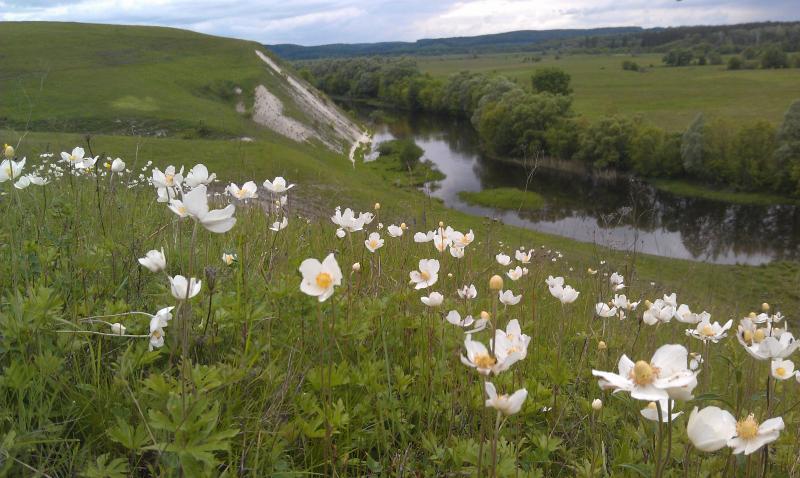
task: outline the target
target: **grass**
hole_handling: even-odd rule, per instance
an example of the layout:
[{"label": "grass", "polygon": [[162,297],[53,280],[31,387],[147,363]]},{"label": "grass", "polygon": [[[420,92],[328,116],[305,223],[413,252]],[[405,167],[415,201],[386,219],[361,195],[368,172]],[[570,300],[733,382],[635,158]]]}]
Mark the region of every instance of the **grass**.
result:
[{"label": "grass", "polygon": [[[470,56],[462,55],[416,58],[419,67],[424,71],[440,78],[464,70],[504,75],[526,87],[530,87],[530,78],[536,69],[546,67],[560,67],[571,75],[574,92],[574,108],[577,113],[595,119],[610,115],[633,117],[673,131],[684,130],[699,111],[710,118],[717,117],[729,119],[736,124],[749,124],[761,118],[776,124],[781,121],[791,102],[800,98],[800,69],[728,71],[724,65],[690,66],[677,68],[662,66],[660,54],[644,54],[631,57],[626,55],[567,55],[557,60],[549,55],[538,63],[522,62],[532,54],[515,53]],[[629,58],[645,68],[645,72],[623,71],[620,63]]]},{"label": "grass", "polygon": [[[237,100],[251,106],[254,86],[265,85],[284,102],[286,114],[308,122],[293,104],[284,79],[270,73],[253,51],[262,47],[258,43],[217,37],[169,28],[122,26],[45,22],[3,22],[0,26],[0,44],[14,46],[4,49],[0,61],[2,68],[0,75],[0,126],[8,129],[68,132],[72,131],[143,135],[161,134],[217,137],[260,136],[264,130],[234,110]],[[233,94],[236,87],[242,87],[242,96]]]},{"label": "grass", "polygon": [[768,206],[778,204],[798,204],[797,200],[777,195],[763,193],[741,192],[731,191],[723,189],[715,189],[710,186],[682,180],[651,180],[650,183],[654,185],[657,189],[679,196],[700,198],[704,199],[735,204],[754,205]]},{"label": "grass", "polygon": [[523,210],[530,211],[539,209],[544,206],[544,198],[538,193],[531,191],[524,191],[519,189],[507,187],[486,189],[478,192],[473,192],[463,191],[458,193],[459,198],[471,204],[506,210]]},{"label": "grass", "polygon": [[[367,230],[339,240],[327,219],[306,221],[291,214],[289,227],[277,234],[266,228],[280,214],[265,203],[237,204],[237,224],[230,232],[214,235],[171,213],[147,184],[128,188],[108,178],[83,174],[20,191],[3,182],[0,276],[4,294],[0,308],[5,393],[0,394],[0,409],[9,417],[2,429],[5,472],[16,476],[36,470],[51,476],[209,476],[225,468],[243,467],[260,476],[297,474],[396,475],[402,470],[428,477],[496,468],[498,476],[566,476],[606,469],[608,474],[633,469],[652,473],[657,431],[638,414],[646,403],[599,390],[590,369],[612,370],[620,354],[647,358],[663,343],[681,343],[705,354],[714,372],[704,367],[696,401],[677,405],[681,411],[714,403],[741,415],[753,410],[764,419],[763,378],[768,363],[754,361],[732,337],[703,350],[682,332],[686,325],[675,322],[634,332],[641,310],[624,321],[593,318],[594,302],[612,297],[605,273],[624,272],[629,297],[653,299],[677,289],[679,300],[720,318],[741,317],[765,300],[787,312],[800,304],[793,288],[773,287],[780,282],[797,283],[797,267],[787,263],[758,268],[713,266],[613,252],[495,224],[439,208],[410,207],[402,201],[422,195],[382,183],[364,191],[372,202],[385,204]],[[505,420],[499,432],[493,432],[480,376],[459,361],[465,333],[442,319],[449,309],[475,314],[487,309],[500,329],[516,319],[531,338],[527,358],[491,380],[503,394],[524,386],[529,395],[520,413]],[[506,273],[493,257],[498,251],[512,253],[520,245],[537,250],[527,276],[504,287],[524,296],[520,305],[498,307],[488,286],[490,275]],[[311,257],[321,259],[332,251],[344,272],[343,284],[323,303],[300,292],[299,262]],[[165,248],[168,275],[188,274],[203,279],[200,295],[182,305],[171,296],[165,274],[146,271],[135,260],[151,249]],[[437,252],[430,243],[415,243],[411,233],[437,227],[437,221],[477,234],[462,260]],[[164,346],[148,352],[149,317],[122,315],[106,319],[124,324],[130,337],[110,337],[106,323],[85,321],[85,317],[143,311],[151,313],[170,305],[178,306],[164,332]],[[266,173],[283,171],[285,159],[246,174],[235,160],[221,161],[212,141],[187,141],[205,146],[223,182],[249,173],[259,184]],[[442,261],[437,284],[426,290],[418,291],[406,284],[419,259],[435,257]],[[673,426],[667,472],[683,472],[686,412]],[[576,302],[563,306],[549,295],[543,279],[559,274],[582,293]],[[790,432],[785,432],[773,446],[772,471],[787,471],[798,451]],[[790,425],[799,412],[789,410],[794,383],[777,383],[772,403]],[[722,452],[692,459],[693,474],[720,474],[728,457]],[[387,243],[373,255],[362,246],[367,233],[380,231]],[[427,309],[418,298],[434,289],[445,294],[444,305]],[[457,298],[455,288],[474,282],[479,298],[468,303]],[[401,238],[390,238],[378,225],[403,222],[410,227]],[[292,206],[312,176],[299,175],[288,202]],[[348,181],[371,181],[375,175],[358,164]],[[366,197],[347,202],[339,195],[333,201],[363,211]],[[41,163],[25,138],[30,171]],[[219,259],[223,252],[237,253],[238,261],[229,268]],[[602,413],[592,413],[589,403],[599,396],[605,403]],[[473,339],[486,343],[491,332],[475,332]],[[150,151],[169,150],[154,140]],[[585,273],[587,266],[602,271],[595,275]],[[291,157],[303,165],[313,158]]]}]

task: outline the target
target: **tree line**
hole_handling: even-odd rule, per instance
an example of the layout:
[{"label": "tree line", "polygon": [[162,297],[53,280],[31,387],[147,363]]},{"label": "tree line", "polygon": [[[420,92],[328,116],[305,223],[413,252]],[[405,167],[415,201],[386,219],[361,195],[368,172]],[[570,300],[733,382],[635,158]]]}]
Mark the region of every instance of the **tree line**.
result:
[{"label": "tree line", "polygon": [[491,158],[520,158],[541,154],[566,160],[579,161],[593,168],[612,168],[648,177],[691,179],[731,187],[738,190],[798,195],[800,191],[800,100],[791,104],[779,128],[764,120],[743,126],[736,126],[723,119],[708,121],[700,113],[683,133],[670,132],[643,122],[621,117],[606,117],[593,122],[573,112],[569,74],[556,68],[541,68],[532,76],[530,88],[525,88],[503,76],[468,72],[457,73],[444,80],[421,73],[411,59],[354,58],[339,60],[321,60],[299,64],[301,75],[325,92],[335,96],[375,101],[394,108],[459,116],[469,119],[479,135],[482,146]]}]

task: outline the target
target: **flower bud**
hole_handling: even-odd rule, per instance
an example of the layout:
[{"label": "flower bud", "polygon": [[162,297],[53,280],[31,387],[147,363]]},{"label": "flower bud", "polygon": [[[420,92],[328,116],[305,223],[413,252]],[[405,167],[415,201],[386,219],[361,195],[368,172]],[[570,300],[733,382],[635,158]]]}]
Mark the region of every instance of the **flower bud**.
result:
[{"label": "flower bud", "polygon": [[607,345],[606,342],[601,340],[601,341],[598,342],[597,349],[600,351],[604,351],[607,349]]},{"label": "flower bud", "polygon": [[13,158],[15,153],[14,149],[11,145],[5,144],[3,153],[6,158],[9,159]]},{"label": "flower bud", "polygon": [[762,312],[767,312],[770,310],[770,306],[768,303],[764,302],[763,304],[762,302],[761,308]]},{"label": "flower bud", "polygon": [[400,224],[401,231],[402,230],[406,230],[407,228],[406,222],[405,224],[404,222]]},{"label": "flower bud", "polygon": [[481,311],[480,316],[481,319],[483,319],[487,320],[491,318],[491,314],[484,310],[485,311]]},{"label": "flower bud", "polygon": [[354,272],[358,272],[361,270],[361,266],[359,262],[357,262],[352,265],[352,271]]},{"label": "flower bud", "polygon": [[498,275],[495,275],[490,278],[489,284],[489,288],[496,291],[501,290],[503,287],[503,281],[502,277]]},{"label": "flower bud", "polygon": [[603,405],[603,403],[601,399],[597,398],[592,401],[591,406],[594,411],[598,411],[602,409]]},{"label": "flower bud", "polygon": [[376,210],[380,210],[381,206],[380,203],[376,202],[374,206],[375,211]]},{"label": "flower bud", "polygon": [[204,270],[205,279],[208,286],[210,292],[214,292],[216,277],[216,268],[209,266],[207,266]]},{"label": "flower bud", "polygon": [[452,273],[448,273],[447,276],[448,278],[452,278],[453,276],[453,274]]},{"label": "flower bud", "polygon": [[439,226],[440,228],[444,227],[444,222],[442,221],[439,222]]},{"label": "flower bud", "polygon": [[756,317],[757,316],[755,312],[750,312],[748,315],[749,318],[751,319],[755,319]]}]

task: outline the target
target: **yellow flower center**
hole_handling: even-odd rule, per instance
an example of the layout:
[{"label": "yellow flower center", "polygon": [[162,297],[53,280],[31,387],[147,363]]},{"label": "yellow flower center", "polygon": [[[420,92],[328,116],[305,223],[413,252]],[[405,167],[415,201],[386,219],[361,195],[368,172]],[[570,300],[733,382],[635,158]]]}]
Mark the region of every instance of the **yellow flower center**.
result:
[{"label": "yellow flower center", "polygon": [[653,382],[656,378],[658,374],[658,370],[645,361],[641,360],[636,362],[632,371],[629,377],[638,385],[647,385]]},{"label": "yellow flower center", "polygon": [[244,196],[245,192],[244,190],[240,189],[236,194],[238,198],[242,198]]},{"label": "yellow flower center", "polygon": [[187,212],[187,210],[185,206],[180,206],[177,208],[181,215],[185,215]]},{"label": "yellow flower center", "polygon": [[317,286],[323,289],[328,289],[331,285],[333,280],[330,274],[326,272],[320,272],[316,277],[315,281],[316,281]]},{"label": "yellow flower center", "polygon": [[657,406],[656,402],[650,401],[647,406],[648,409],[657,410]]},{"label": "yellow flower center", "polygon": [[708,337],[716,335],[713,328],[710,324],[706,324],[701,330],[701,334]]},{"label": "yellow flower center", "polygon": [[427,282],[431,277],[430,273],[426,271],[420,271],[420,276],[423,280]]},{"label": "yellow flower center", "polygon": [[474,361],[473,361],[478,368],[488,369],[492,367],[496,363],[496,359],[488,355],[485,354],[475,355]]},{"label": "yellow flower center", "polygon": [[174,183],[174,175],[172,174],[166,174],[165,177],[165,181],[168,186],[172,186]]},{"label": "yellow flower center", "polygon": [[378,241],[374,239],[370,239],[370,246],[372,249],[376,249],[378,246]]},{"label": "yellow flower center", "polygon": [[752,344],[753,340],[753,333],[748,330],[744,330],[742,334],[742,338],[748,345]]},{"label": "yellow flower center", "polygon": [[765,334],[764,329],[759,329],[757,330],[756,330],[753,336],[753,342],[758,343],[762,342],[765,338]]},{"label": "yellow flower center", "polygon": [[751,414],[746,418],[737,422],[736,429],[737,437],[745,439],[752,439],[757,435],[759,423],[754,419],[754,415]]},{"label": "yellow flower center", "polygon": [[786,371],[785,368],[781,367],[777,367],[779,368],[776,368],[775,372],[777,376],[782,377],[786,375]]},{"label": "yellow flower center", "polygon": [[162,335],[160,330],[157,329],[151,333],[151,337],[157,340],[157,339],[161,338]]}]

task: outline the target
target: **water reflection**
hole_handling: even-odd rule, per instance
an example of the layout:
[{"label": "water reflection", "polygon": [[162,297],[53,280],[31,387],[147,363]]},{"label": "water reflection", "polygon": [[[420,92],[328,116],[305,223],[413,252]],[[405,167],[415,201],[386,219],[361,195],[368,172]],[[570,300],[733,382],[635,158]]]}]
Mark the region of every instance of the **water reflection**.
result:
[{"label": "water reflection", "polygon": [[[679,197],[659,191],[639,181],[624,179],[610,181],[594,179],[573,173],[542,168],[533,170],[490,161],[481,156],[476,134],[468,122],[450,118],[414,116],[377,120],[364,109],[357,111],[376,131],[374,145],[396,137],[412,137],[425,153],[447,177],[431,187],[431,195],[442,199],[447,206],[472,214],[498,218],[506,223],[625,250],[632,250],[664,256],[730,264],[734,263],[761,264],[774,260],[798,258],[800,231],[798,207],[785,205],[769,206],[734,205],[694,198]],[[459,191],[474,191],[501,186],[526,187],[543,195],[547,205],[541,210],[533,212],[500,211],[468,204],[458,197]]]}]

